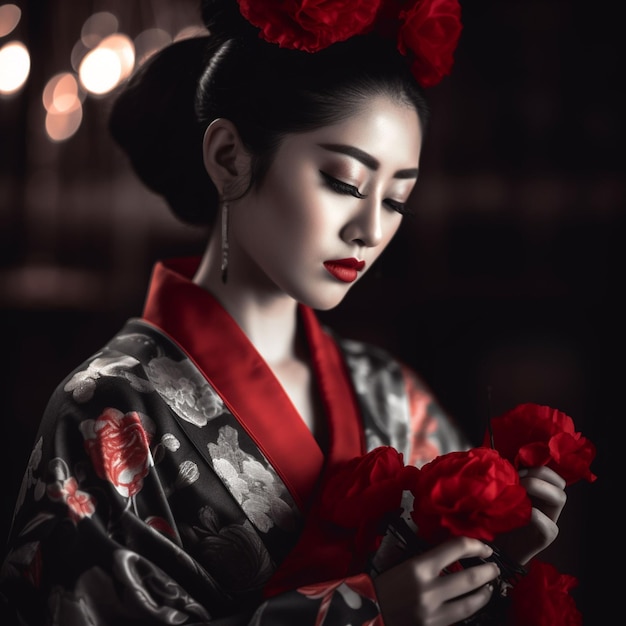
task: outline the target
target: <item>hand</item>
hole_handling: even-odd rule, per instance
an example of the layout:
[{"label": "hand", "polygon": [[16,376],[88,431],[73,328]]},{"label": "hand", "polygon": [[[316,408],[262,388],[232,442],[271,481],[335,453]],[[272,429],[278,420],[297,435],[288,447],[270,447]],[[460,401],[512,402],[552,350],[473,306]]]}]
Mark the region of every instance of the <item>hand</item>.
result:
[{"label": "hand", "polygon": [[493,594],[493,587],[487,584],[500,574],[497,566],[490,562],[472,566],[457,572],[441,575],[442,570],[460,559],[476,557],[484,559],[492,555],[492,549],[478,540],[465,537],[458,537],[445,542],[386,571],[374,579],[374,583],[385,626],[448,626],[469,617],[487,604]]},{"label": "hand", "polygon": [[557,538],[559,530],[557,524],[558,519],[566,503],[565,482],[557,473],[545,466],[541,466],[520,471],[520,483],[525,487],[533,505],[530,522],[525,526],[499,536],[494,543],[508,556],[523,565],[551,544]]}]

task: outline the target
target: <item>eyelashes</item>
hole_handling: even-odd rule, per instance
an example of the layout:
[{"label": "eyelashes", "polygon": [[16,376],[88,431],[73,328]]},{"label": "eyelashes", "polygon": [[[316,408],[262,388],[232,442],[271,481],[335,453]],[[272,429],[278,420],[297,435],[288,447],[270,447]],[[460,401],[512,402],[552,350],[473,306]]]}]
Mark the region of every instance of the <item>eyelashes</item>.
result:
[{"label": "eyelashes", "polygon": [[335,178],[320,170],[320,173],[329,187],[339,193],[352,195],[354,197],[360,199],[366,198],[367,196],[359,192],[358,188]]},{"label": "eyelashes", "polygon": [[[352,196],[359,199],[363,199],[367,198],[367,195],[361,193],[358,188],[334,177],[321,170],[320,169],[320,174],[329,188],[338,193]],[[410,215],[414,212],[403,203],[398,202],[391,199],[385,199],[384,204],[389,208],[397,212],[402,215]]]}]

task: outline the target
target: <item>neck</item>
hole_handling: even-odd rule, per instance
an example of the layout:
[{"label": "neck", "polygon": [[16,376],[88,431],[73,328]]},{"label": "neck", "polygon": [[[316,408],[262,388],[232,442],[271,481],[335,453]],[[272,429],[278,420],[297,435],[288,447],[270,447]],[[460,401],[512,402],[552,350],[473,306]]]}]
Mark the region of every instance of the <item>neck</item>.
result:
[{"label": "neck", "polygon": [[297,302],[273,285],[271,289],[260,285],[253,278],[243,276],[234,268],[230,268],[226,285],[222,282],[220,266],[220,253],[219,246],[212,238],[193,280],[197,284],[211,292],[234,319],[267,363],[271,365],[279,365],[297,357]]}]

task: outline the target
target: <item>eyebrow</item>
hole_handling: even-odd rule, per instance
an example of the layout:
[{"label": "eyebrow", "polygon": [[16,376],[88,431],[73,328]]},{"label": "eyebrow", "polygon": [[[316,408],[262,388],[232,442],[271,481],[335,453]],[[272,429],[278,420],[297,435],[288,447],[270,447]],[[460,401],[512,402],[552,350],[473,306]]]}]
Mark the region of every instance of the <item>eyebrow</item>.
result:
[{"label": "eyebrow", "polygon": [[[342,144],[325,144],[317,144],[327,150],[347,155],[359,161],[370,169],[376,171],[380,166],[380,162],[368,153],[356,147]],[[418,167],[399,170],[394,174],[394,178],[405,179],[418,178]]]}]

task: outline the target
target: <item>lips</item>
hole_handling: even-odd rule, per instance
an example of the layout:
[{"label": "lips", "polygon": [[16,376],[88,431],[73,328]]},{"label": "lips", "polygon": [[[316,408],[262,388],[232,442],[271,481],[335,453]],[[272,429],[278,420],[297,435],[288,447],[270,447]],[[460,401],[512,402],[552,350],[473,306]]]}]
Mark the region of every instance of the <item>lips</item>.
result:
[{"label": "lips", "polygon": [[354,258],[348,258],[344,259],[334,260],[324,262],[324,266],[331,275],[340,281],[348,283],[353,282],[357,279],[359,270],[360,272],[365,266],[365,261]]}]

